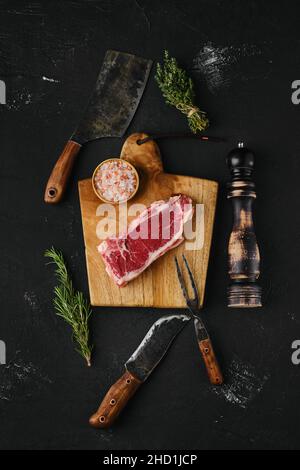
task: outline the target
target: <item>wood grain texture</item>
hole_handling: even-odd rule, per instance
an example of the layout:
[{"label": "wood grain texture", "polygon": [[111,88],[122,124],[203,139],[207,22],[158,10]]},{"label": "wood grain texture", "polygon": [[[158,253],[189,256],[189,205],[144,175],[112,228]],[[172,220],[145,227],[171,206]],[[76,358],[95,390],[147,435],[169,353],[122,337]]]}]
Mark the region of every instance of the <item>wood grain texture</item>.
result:
[{"label": "wood grain texture", "polygon": [[54,204],[60,202],[63,196],[74,164],[75,158],[79,152],[81,146],[79,143],[69,140],[65,146],[61,154],[54,167],[50,176],[45,190],[44,201],[47,203]]},{"label": "wood grain texture", "polygon": [[203,358],[209,379],[212,384],[217,385],[221,385],[223,382],[223,376],[221,371],[210,339],[209,338],[198,342],[199,348]]},{"label": "wood grain texture", "polygon": [[96,412],[90,417],[89,422],[92,427],[99,428],[106,428],[111,426],[134,394],[142,383],[142,382],[127,371],[123,375],[108,391]]},{"label": "wood grain texture", "polygon": [[232,200],[233,214],[233,227],[230,235],[228,247],[228,264],[231,283],[228,289],[228,306],[238,308],[261,307],[261,288],[256,282],[260,275],[260,253],[256,237],[253,220],[253,204],[256,198],[255,184],[252,179],[252,174],[254,166],[254,155],[251,151],[244,147],[239,147],[231,151],[227,158],[228,166],[230,170],[232,179],[228,186],[228,199]]},{"label": "wood grain texture", "polygon": [[[186,176],[182,176],[164,173],[162,162],[158,146],[154,141],[150,141],[140,146],[135,142],[139,139],[146,137],[146,134],[132,134],[125,142],[122,149],[121,157],[132,163],[138,171],[140,176],[140,187],[136,195],[128,204],[129,209],[133,203],[142,203],[148,206],[154,201],[162,199],[168,199],[172,194],[184,193],[191,197],[195,203],[204,204],[204,243],[202,249],[192,250],[185,250],[186,242],[184,242],[178,247],[170,251],[154,262],[145,272],[122,288],[117,287],[107,274],[102,259],[96,248],[102,240],[96,236],[97,225],[103,216],[97,216],[101,207],[101,201],[94,195],[90,178],[79,182],[79,191],[84,235],[91,304],[95,306],[131,306],[171,308],[170,307],[186,308],[185,303],[178,282],[174,261],[175,253],[181,261],[181,253],[184,252],[193,271],[200,297],[200,307],[203,303],[206,277],[213,227],[218,186],[217,182]],[[135,217],[127,217],[129,221]]]}]

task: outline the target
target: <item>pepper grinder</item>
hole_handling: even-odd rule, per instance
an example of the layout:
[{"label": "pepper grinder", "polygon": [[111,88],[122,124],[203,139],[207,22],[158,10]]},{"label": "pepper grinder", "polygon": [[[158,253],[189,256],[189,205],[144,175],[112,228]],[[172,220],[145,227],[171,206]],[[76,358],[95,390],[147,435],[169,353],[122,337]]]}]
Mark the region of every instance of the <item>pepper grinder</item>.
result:
[{"label": "pepper grinder", "polygon": [[233,208],[233,226],[229,241],[228,250],[228,254],[229,274],[231,282],[227,292],[228,298],[228,307],[246,308],[253,307],[261,307],[261,288],[257,283],[260,273],[260,255],[255,233],[254,228],[252,211],[254,199],[256,198],[255,185],[252,179],[252,175],[254,164],[254,154],[249,149],[245,148],[243,142],[239,142],[237,147],[230,152],[227,158],[227,164],[231,173],[231,182],[227,184],[228,190],[227,198],[231,199]]}]

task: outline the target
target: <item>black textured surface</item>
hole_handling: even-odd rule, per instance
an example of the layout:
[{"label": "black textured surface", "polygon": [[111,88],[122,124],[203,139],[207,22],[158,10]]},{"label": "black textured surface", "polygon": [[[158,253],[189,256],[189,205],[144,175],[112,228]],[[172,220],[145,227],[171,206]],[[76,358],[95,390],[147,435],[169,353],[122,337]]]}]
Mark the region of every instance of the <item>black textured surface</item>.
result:
[{"label": "black textured surface", "polygon": [[[299,448],[299,404],[300,368],[291,364],[291,342],[300,336],[300,320],[298,308],[299,210],[299,107],[291,104],[291,82],[299,77],[300,60],[299,1],[231,1],[201,0],[184,2],[180,0],[24,1],[0,1],[0,77],[7,84],[7,106],[0,105],[1,139],[0,193],[1,245],[0,289],[1,295],[0,339],[6,341],[8,366],[0,366],[0,447],[6,449],[165,449],[258,449]],[[199,102],[212,120],[210,134],[229,136],[228,144],[202,144],[195,141],[161,141],[160,146],[167,171],[215,179],[221,182],[204,312],[227,382],[223,389],[212,388],[208,383],[196,344],[192,324],[185,328],[163,362],[137,394],[112,430],[94,431],[86,422],[107,389],[122,373],[122,365],[136,347],[150,326],[163,312],[149,309],[95,309],[92,323],[93,341],[96,345],[92,368],[88,369],[74,351],[68,328],[54,315],[51,302],[54,280],[52,267],[45,267],[44,250],[53,244],[65,253],[77,286],[87,293],[87,282],[76,180],[89,176],[101,159],[118,155],[122,142],[117,139],[105,139],[89,144],[82,152],[64,202],[53,208],[42,203],[45,184],[56,158],[79,119],[97,75],[104,53],[110,47],[158,60],[166,47],[187,67],[195,80]],[[231,228],[231,206],[226,200],[225,183],[230,179],[225,157],[239,139],[243,139],[256,155],[255,181],[257,185],[256,230],[263,257],[261,282],[264,292],[264,307],[259,310],[231,310],[226,307],[227,270],[226,263],[227,238]],[[152,72],[149,84],[129,131],[183,131],[187,129],[184,117],[165,105],[154,81]]]}]

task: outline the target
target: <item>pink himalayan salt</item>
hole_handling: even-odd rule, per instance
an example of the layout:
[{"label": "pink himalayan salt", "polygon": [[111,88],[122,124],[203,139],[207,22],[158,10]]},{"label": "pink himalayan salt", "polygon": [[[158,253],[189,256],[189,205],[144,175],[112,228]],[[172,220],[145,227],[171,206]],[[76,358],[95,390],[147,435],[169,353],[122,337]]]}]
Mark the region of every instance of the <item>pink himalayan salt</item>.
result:
[{"label": "pink himalayan salt", "polygon": [[135,191],[137,186],[137,179],[136,174],[132,167],[124,160],[119,159],[106,162],[98,168],[94,177],[94,183],[98,193],[102,197],[106,200],[114,203],[127,201]]}]

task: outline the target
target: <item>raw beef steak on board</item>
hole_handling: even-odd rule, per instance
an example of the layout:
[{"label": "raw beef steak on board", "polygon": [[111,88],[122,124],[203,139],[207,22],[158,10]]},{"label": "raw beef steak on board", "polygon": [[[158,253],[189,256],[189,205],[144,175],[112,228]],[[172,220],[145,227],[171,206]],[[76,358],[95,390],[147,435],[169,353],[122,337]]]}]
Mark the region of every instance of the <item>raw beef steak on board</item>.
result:
[{"label": "raw beef steak on board", "polygon": [[109,237],[98,246],[98,249],[101,254],[105,264],[107,273],[119,287],[123,287],[130,281],[135,278],[147,268],[152,263],[166,252],[182,243],[184,239],[183,234],[184,224],[192,218],[193,212],[192,199],[184,194],[171,197],[168,201],[157,201],[152,204],[140,214],[137,218],[132,221],[128,227],[127,232],[117,237]]}]

